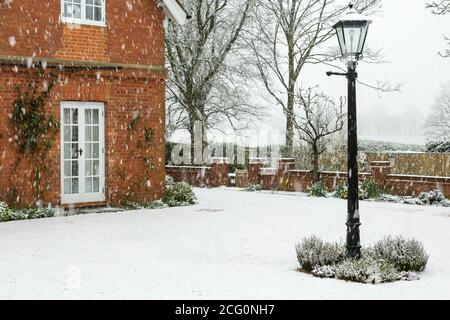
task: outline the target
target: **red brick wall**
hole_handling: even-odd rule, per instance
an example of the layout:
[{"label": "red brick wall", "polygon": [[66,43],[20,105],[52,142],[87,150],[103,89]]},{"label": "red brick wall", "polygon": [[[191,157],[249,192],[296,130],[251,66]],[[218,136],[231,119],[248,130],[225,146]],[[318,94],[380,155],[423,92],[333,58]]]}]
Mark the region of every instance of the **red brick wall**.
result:
[{"label": "red brick wall", "polygon": [[[59,80],[46,102],[45,109],[59,120],[60,116],[60,101],[105,102],[106,203],[114,204],[126,199],[140,201],[151,201],[162,197],[164,190],[165,166],[165,140],[164,136],[165,116],[165,74],[161,72],[149,72],[137,69],[107,70],[91,71],[80,69],[67,69],[59,72]],[[164,32],[162,23],[164,15],[156,0],[106,0],[106,27],[79,25],[68,25],[60,21],[61,0],[14,0],[9,7],[0,2],[0,56],[21,56],[73,60],[108,61],[113,63],[153,65],[164,69]],[[0,64],[0,171],[0,200],[6,200],[20,206],[33,205],[36,199],[32,165],[26,156],[19,161],[13,138],[13,132],[10,119],[13,102],[16,97],[14,87],[36,78],[36,70]],[[49,153],[49,164],[53,172],[42,178],[48,186],[43,195],[43,201],[55,205],[60,202],[60,151],[58,134]],[[144,128],[151,128],[154,134],[151,146],[145,150],[138,146],[143,137]],[[137,113],[140,118],[135,132],[127,128]]]},{"label": "red brick wall", "polygon": [[428,192],[432,190],[438,190],[442,191],[447,198],[450,198],[450,177],[427,177],[419,176],[397,175],[389,174],[391,175],[387,175],[386,180],[385,187],[391,194],[405,196],[417,196],[423,192]]},{"label": "red brick wall", "polygon": [[55,56],[56,58],[81,60],[100,61],[109,61],[111,57],[108,52],[107,45],[107,30],[104,28],[93,26],[78,25],[76,26],[64,26],[62,36],[62,47],[56,52]]},{"label": "red brick wall", "polygon": [[118,63],[164,65],[164,33],[162,22],[164,15],[163,10],[157,7],[157,0],[106,0],[106,13],[107,27],[80,26],[68,25],[60,21],[61,7],[61,0],[14,0],[9,7],[0,4],[0,55],[31,56],[50,58],[64,58],[98,60]]},{"label": "red brick wall", "polygon": [[[313,185],[314,179],[313,174],[309,171],[292,170],[288,174],[289,183],[287,187],[282,189],[283,190],[290,191],[305,192]],[[347,177],[346,173],[340,172],[320,172],[320,180],[328,191],[334,190],[336,186],[340,184],[347,183]],[[363,181],[371,178],[371,174],[367,173],[359,173],[359,180]]]},{"label": "red brick wall", "polygon": [[199,167],[177,166],[167,166],[166,169],[167,175],[173,178],[175,182],[185,182],[191,185],[191,186],[202,187],[208,186],[210,183],[211,171],[211,167]]},{"label": "red brick wall", "polygon": [[167,166],[166,169],[167,175],[172,177],[175,182],[186,182],[192,186],[201,187],[207,187],[216,188],[222,186],[229,186],[228,168],[228,164],[224,163],[214,163],[209,167],[178,166]]},{"label": "red brick wall", "polygon": [[[105,102],[106,190],[107,202],[113,204],[128,198],[138,201],[149,201],[161,198],[163,194],[165,173],[164,163],[165,155],[165,146],[164,127],[165,119],[164,74],[107,71],[99,72],[80,71],[71,73],[61,73],[59,81],[52,91],[46,105],[46,110],[60,119],[60,102],[65,100],[74,101]],[[14,84],[23,83],[35,75],[35,71],[20,68],[18,73],[12,73],[9,67],[1,67],[0,72],[0,126],[2,130],[0,141],[0,198],[18,205],[31,205],[35,201],[31,166],[25,156],[16,169],[15,167],[19,155],[14,146],[10,115],[15,97]],[[42,179],[49,183],[49,188],[45,193],[43,199],[46,203],[58,204],[60,192],[60,139],[58,134],[49,155],[50,166],[55,173]],[[143,140],[144,128],[151,128],[154,133],[152,144],[144,152],[140,151],[138,143]],[[136,114],[140,115],[136,131],[129,131],[128,126]],[[148,158],[153,168],[147,172],[143,158]]]}]

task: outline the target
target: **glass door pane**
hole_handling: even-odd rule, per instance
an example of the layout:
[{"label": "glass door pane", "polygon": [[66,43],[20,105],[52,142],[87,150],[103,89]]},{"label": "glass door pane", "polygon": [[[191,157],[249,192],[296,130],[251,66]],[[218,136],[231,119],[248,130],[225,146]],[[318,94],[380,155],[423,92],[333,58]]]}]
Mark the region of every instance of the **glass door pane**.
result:
[{"label": "glass door pane", "polygon": [[79,183],[79,158],[80,154],[79,147],[80,146],[79,139],[79,131],[78,108],[63,108],[63,146],[64,162],[63,164],[64,194],[77,194],[80,192]]},{"label": "glass door pane", "polygon": [[100,138],[99,134],[100,130],[99,109],[95,108],[87,108],[84,110],[85,114],[85,148],[86,152],[85,157],[85,193],[96,193],[100,192]]}]

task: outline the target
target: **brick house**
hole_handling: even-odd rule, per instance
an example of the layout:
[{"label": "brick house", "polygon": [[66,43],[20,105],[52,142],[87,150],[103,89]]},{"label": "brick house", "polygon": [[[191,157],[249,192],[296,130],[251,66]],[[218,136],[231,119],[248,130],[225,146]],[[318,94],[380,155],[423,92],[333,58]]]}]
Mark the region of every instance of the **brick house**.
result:
[{"label": "brick house", "polygon": [[[176,0],[0,0],[0,199],[16,206],[48,205],[79,206],[115,204],[125,201],[151,201],[162,197],[164,190],[165,168],[165,91],[164,28],[169,18],[183,25],[187,14]],[[38,101],[39,96],[43,101],[40,113],[50,125],[37,136],[35,145],[30,149],[30,119],[18,122],[17,114],[26,109],[17,101]]]}]

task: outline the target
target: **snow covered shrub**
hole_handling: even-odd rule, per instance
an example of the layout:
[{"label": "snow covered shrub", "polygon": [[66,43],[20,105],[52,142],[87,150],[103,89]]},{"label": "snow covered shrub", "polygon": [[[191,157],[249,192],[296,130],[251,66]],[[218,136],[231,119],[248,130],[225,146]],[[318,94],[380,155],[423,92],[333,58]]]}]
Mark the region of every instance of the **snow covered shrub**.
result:
[{"label": "snow covered shrub", "polygon": [[407,240],[402,237],[391,237],[389,236],[376,243],[373,249],[376,258],[384,260],[391,264],[399,271],[408,271],[419,272],[424,270],[428,261],[429,256],[427,254],[422,244],[418,241],[414,239]]},{"label": "snow covered shrub", "polygon": [[165,181],[166,186],[169,185],[173,185],[175,183],[173,178],[171,176],[167,176],[166,174]]},{"label": "snow covered shrub", "polygon": [[187,206],[192,205],[197,203],[197,199],[190,185],[184,182],[179,182],[167,185],[166,184],[165,194],[163,200],[164,203],[171,207]]},{"label": "snow covered shrub", "polygon": [[335,267],[335,273],[337,278],[343,280],[355,282],[376,284],[379,283],[397,281],[401,279],[403,275],[395,269],[393,265],[385,261],[375,259],[369,256],[364,258],[364,256],[360,259],[346,259]]},{"label": "snow covered shrub", "polygon": [[445,197],[443,193],[439,190],[433,190],[429,192],[424,192],[420,194],[418,198],[425,204],[431,204],[429,205],[439,204],[445,200]]},{"label": "snow covered shrub", "polygon": [[343,199],[347,199],[348,197],[348,189],[347,185],[343,184],[338,184],[335,189],[334,191],[334,195],[335,197]]},{"label": "snow covered shrub", "polygon": [[330,266],[315,266],[311,272],[315,277],[324,278],[335,278],[336,274],[335,273],[334,267]]},{"label": "snow covered shrub", "polygon": [[[371,180],[366,180],[359,184],[359,200],[374,199],[379,199],[382,195],[382,191],[380,187],[376,183]],[[348,186],[344,184],[340,184],[336,186],[334,192],[334,196],[338,198],[344,199],[348,199]]]},{"label": "snow covered shrub", "polygon": [[426,146],[427,152],[432,153],[449,153],[450,151],[450,141],[435,141],[437,142],[432,141],[430,142],[428,142]]},{"label": "snow covered shrub", "polygon": [[400,198],[399,196],[384,194],[379,198],[376,200],[379,200],[381,202],[388,202],[395,203],[399,203],[401,199]]},{"label": "snow covered shrub", "polygon": [[162,200],[158,200],[145,205],[145,209],[161,209],[166,207],[166,205]]},{"label": "snow covered shrub", "polygon": [[374,284],[398,281],[410,281],[420,279],[416,273],[424,270],[428,259],[428,257],[422,245],[417,240],[406,240],[400,237],[393,238],[387,237],[377,243],[372,247],[366,247],[361,249],[361,259],[351,259],[345,258],[345,246],[336,244],[325,243],[313,235],[312,237],[303,239],[296,247],[297,257],[303,271],[311,272],[313,276],[321,278],[335,278],[348,281]]},{"label": "snow covered shrub", "polygon": [[152,202],[148,203],[128,202],[130,201],[128,201],[123,204],[123,207],[126,209],[132,210],[147,209],[161,209],[167,207],[167,205],[163,203],[164,202],[160,200]]},{"label": "snow covered shrub", "polygon": [[250,192],[262,191],[263,189],[263,187],[259,184],[255,184],[257,185],[251,185],[247,186],[244,190]]},{"label": "snow covered shrub", "polygon": [[376,199],[381,197],[383,193],[382,189],[375,182],[371,180],[364,180],[360,185],[364,193],[363,194],[363,195],[368,197],[364,199]]},{"label": "snow covered shrub", "polygon": [[345,248],[343,245],[335,244],[325,243],[320,239],[315,236],[311,236],[311,237],[303,239],[296,247],[297,257],[299,263],[301,267],[304,271],[311,272],[317,266],[331,266],[338,263],[344,259],[345,253]]},{"label": "snow covered shrub", "polygon": [[3,222],[10,221],[10,210],[8,206],[5,202],[0,202],[0,222]]},{"label": "snow covered shrub", "polygon": [[314,184],[308,189],[308,194],[312,197],[326,197],[327,193],[327,191],[323,183],[322,182],[318,182]]},{"label": "snow covered shrub", "polygon": [[30,209],[18,210],[18,212],[22,212],[21,213],[25,219],[36,219],[54,217],[56,212],[52,209],[44,208],[32,208]]},{"label": "snow covered shrub", "polygon": [[20,220],[33,219],[45,218],[50,217],[55,217],[55,211],[51,209],[42,208],[20,209],[12,209],[8,207],[6,203],[0,201],[0,222],[4,222]]}]

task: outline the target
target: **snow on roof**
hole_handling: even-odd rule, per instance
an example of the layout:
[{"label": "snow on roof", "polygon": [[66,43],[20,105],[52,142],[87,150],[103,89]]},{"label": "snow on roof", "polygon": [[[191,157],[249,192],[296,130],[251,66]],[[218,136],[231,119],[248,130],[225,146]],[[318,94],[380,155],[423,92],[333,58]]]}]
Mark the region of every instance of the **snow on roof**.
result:
[{"label": "snow on roof", "polygon": [[186,23],[187,17],[187,12],[178,0],[159,0],[159,4],[164,10],[167,16],[178,24],[183,25]]}]

